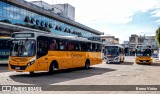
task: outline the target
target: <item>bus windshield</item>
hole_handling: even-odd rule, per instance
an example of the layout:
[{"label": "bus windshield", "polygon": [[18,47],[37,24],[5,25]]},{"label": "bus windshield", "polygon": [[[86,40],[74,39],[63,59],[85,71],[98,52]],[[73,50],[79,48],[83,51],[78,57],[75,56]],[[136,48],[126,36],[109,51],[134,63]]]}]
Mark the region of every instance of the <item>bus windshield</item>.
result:
[{"label": "bus windshield", "polygon": [[118,47],[114,46],[106,46],[105,49],[105,54],[108,56],[118,56],[119,54],[119,52]]},{"label": "bus windshield", "polygon": [[35,50],[35,40],[31,39],[25,39],[21,40],[23,39],[19,40],[18,39],[16,40],[12,40],[12,44],[11,51],[10,55],[13,56],[23,56],[21,57],[26,56],[34,56],[36,51]]},{"label": "bus windshield", "polygon": [[136,56],[151,56],[151,50],[149,49],[137,49],[136,54]]}]

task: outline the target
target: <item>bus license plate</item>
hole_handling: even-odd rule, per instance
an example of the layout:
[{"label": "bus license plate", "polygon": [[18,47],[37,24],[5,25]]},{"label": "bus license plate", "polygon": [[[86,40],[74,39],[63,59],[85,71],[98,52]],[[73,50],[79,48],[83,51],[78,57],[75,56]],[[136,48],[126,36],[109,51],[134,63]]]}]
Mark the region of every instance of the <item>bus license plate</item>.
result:
[{"label": "bus license plate", "polygon": [[20,69],[20,67],[15,67],[15,69]]},{"label": "bus license plate", "polygon": [[147,61],[142,61],[145,62]]}]

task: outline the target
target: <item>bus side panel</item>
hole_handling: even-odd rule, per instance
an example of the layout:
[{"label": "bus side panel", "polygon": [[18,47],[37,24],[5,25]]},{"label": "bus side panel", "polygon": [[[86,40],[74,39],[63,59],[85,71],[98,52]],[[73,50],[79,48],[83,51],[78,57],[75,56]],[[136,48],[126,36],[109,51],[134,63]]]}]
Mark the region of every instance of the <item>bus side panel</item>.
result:
[{"label": "bus side panel", "polygon": [[90,65],[93,65],[102,63],[101,52],[89,52]]},{"label": "bus side panel", "polygon": [[36,60],[37,70],[40,71],[47,71],[48,69],[48,55],[44,55],[46,56],[43,56],[39,58]]},{"label": "bus side panel", "polygon": [[48,53],[48,57],[49,65],[53,62],[51,61],[56,61],[58,64],[58,69],[62,69],[71,68],[72,66],[72,60],[70,56],[70,52],[64,51],[49,51]]},{"label": "bus side panel", "polygon": [[50,61],[49,66],[50,64],[53,60],[57,61],[59,68],[60,69],[65,69],[70,68],[81,67],[85,66],[85,62],[88,57],[87,52],[82,52],[68,51],[60,51],[62,52],[58,51],[49,51],[48,55],[49,57],[49,63]]},{"label": "bus side panel", "polygon": [[71,58],[73,63],[73,67],[81,67],[85,65],[86,58],[87,58],[86,52],[72,52],[71,54]]}]

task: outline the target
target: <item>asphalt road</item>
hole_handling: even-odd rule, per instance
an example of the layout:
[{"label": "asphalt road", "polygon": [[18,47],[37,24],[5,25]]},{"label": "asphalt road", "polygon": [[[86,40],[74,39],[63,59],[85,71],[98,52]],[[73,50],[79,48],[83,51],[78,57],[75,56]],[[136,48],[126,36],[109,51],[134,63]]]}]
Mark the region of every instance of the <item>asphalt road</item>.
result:
[{"label": "asphalt road", "polygon": [[[35,76],[30,76],[28,72],[24,73],[9,71],[8,72],[7,65],[0,65],[0,85],[36,85],[44,87],[49,87],[49,85],[67,85],[71,86],[71,91],[52,91],[52,89],[49,90],[51,91],[32,92],[28,92],[24,91],[20,92],[20,91],[9,92],[5,91],[1,92],[0,90],[0,94],[4,94],[9,93],[9,94],[22,93],[27,93],[25,94],[31,93],[36,94],[34,93],[39,93],[54,94],[52,93],[60,94],[64,94],[68,93],[75,94],[79,93],[80,94],[108,94],[136,94],[160,94],[160,92],[158,91],[126,91],[130,89],[129,85],[160,85],[160,62],[156,59],[154,59],[154,63],[150,65],[140,64],[135,64],[134,61],[134,57],[129,56],[125,58],[125,62],[120,64],[106,64],[104,61],[102,64],[91,66],[91,68],[89,69],[78,68],[72,69],[62,70],[58,71],[51,75],[46,72],[42,72],[38,73],[37,72]],[[112,91],[102,91],[101,90],[103,88],[100,87],[95,87],[98,85],[100,86],[104,85],[107,89],[106,85],[111,85],[109,86],[116,85],[128,85],[128,87],[125,87],[125,91],[121,90],[115,91],[114,90],[115,87],[113,87]],[[74,85],[79,85],[80,86],[76,88],[76,90],[72,92]],[[93,87],[91,86],[95,86],[94,89],[99,91],[94,91]],[[93,88],[91,89],[93,90],[86,90],[91,88],[87,88],[89,87]],[[77,88],[81,88],[83,89],[79,90]],[[88,87],[84,86],[85,85],[89,85]],[[100,90],[96,88],[101,88]],[[82,91],[85,90],[87,91]]]}]

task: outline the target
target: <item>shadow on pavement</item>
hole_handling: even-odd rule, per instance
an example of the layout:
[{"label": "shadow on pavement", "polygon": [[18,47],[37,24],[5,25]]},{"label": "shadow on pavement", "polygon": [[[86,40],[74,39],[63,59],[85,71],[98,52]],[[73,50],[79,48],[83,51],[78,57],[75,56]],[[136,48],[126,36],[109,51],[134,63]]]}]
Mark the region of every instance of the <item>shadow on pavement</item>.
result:
[{"label": "shadow on pavement", "polygon": [[160,66],[160,63],[152,63],[151,66]]},{"label": "shadow on pavement", "polygon": [[0,64],[0,73],[5,72],[9,72],[8,68],[8,64]]},{"label": "shadow on pavement", "polygon": [[135,63],[133,62],[124,62],[122,63],[112,62],[108,64],[122,65],[133,65]]},{"label": "shadow on pavement", "polygon": [[160,66],[160,63],[155,63],[149,64],[141,63],[137,65],[143,65],[152,66],[156,66],[154,67],[158,66],[156,67]]},{"label": "shadow on pavement", "polygon": [[97,75],[101,75],[101,74],[113,71],[117,71],[115,69],[103,68],[95,67],[93,67],[89,69],[79,68],[71,69],[61,70],[57,71],[53,74],[52,75],[47,73],[47,72],[36,73],[34,76],[31,76],[28,74],[11,75],[9,76],[13,81],[22,83],[31,84],[42,85],[46,85],[62,82],[78,79],[89,77]]}]

